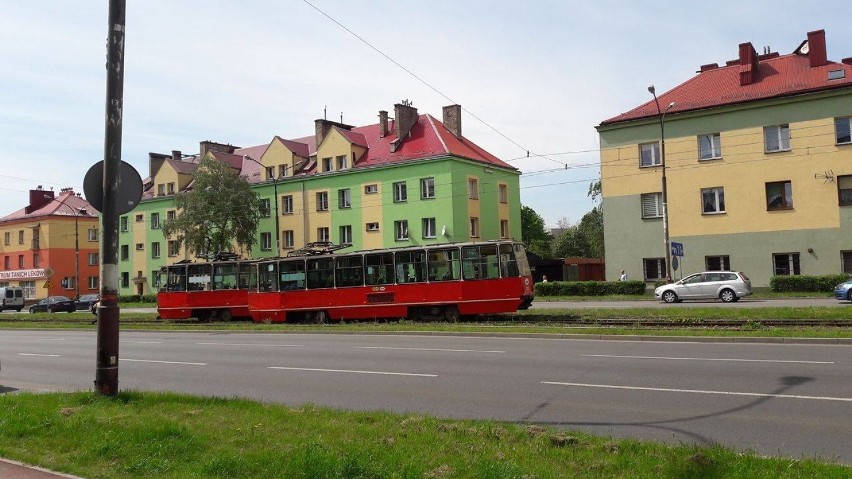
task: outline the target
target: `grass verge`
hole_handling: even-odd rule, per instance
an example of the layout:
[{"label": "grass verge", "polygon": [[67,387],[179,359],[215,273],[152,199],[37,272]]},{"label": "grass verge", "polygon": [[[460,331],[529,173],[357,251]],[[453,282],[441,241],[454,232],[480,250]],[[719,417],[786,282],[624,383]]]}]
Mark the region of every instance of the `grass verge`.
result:
[{"label": "grass verge", "polygon": [[0,455],[83,477],[124,478],[371,478],[473,478],[482,479],[587,477],[630,478],[722,478],[851,477],[852,467],[810,460],[767,458],[733,452],[722,447],[673,446],[632,440],[614,440],[533,425],[520,425],[486,421],[448,421],[417,415],[348,412],[307,405],[295,408],[243,400],[229,400],[160,393],[123,392],[116,398],[99,397],[90,392],[0,395]]}]

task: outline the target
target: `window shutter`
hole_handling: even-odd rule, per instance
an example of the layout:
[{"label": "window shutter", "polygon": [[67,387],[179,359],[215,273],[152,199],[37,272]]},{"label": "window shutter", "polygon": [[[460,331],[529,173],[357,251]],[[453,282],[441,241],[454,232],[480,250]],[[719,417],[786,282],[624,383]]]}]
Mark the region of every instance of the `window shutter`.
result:
[{"label": "window shutter", "polygon": [[654,193],[652,194],[644,194],[641,196],[642,202],[642,214],[643,218],[649,218],[660,217],[662,216],[661,205],[661,194]]}]

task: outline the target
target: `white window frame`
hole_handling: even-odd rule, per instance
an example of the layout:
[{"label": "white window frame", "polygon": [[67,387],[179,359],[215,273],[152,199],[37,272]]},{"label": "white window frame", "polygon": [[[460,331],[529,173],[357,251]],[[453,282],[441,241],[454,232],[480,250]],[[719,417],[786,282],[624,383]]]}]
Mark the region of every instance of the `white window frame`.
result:
[{"label": "white window frame", "polygon": [[[654,281],[658,280],[665,279],[666,275],[666,271],[665,258],[643,258],[643,275],[645,281]],[[650,261],[656,263],[656,267],[658,274],[656,277],[652,277],[648,276],[648,267]]]},{"label": "white window frame", "polygon": [[504,204],[508,203],[508,184],[499,183],[498,186],[498,202]]},{"label": "white window frame", "polygon": [[427,239],[431,239],[436,238],[436,220],[433,216],[429,218],[422,218],[422,234],[423,238]]},{"label": "white window frame", "polygon": [[435,199],[435,181],[434,177],[429,177],[420,179],[421,199]]},{"label": "white window frame", "polygon": [[479,222],[479,217],[469,217],[469,229],[470,237],[475,238],[479,237],[480,233]]},{"label": "white window frame", "polygon": [[260,201],[260,211],[261,217],[271,217],[271,203],[270,199],[266,198],[262,198]]},{"label": "white window frame", "polygon": [[270,232],[262,232],[260,235],[260,247],[262,251],[270,251],[272,248],[272,237]]},{"label": "white window frame", "polygon": [[282,165],[279,165],[279,178],[283,178],[288,176],[289,169],[289,165],[284,164],[280,164]]},{"label": "white window frame", "polygon": [[286,195],[281,197],[282,203],[282,214],[289,215],[293,214],[293,195]]},{"label": "white window frame", "polygon": [[88,279],[88,289],[92,290],[96,290],[99,289],[99,277],[97,276],[89,276]]},{"label": "white window frame", "polygon": [[342,209],[351,208],[351,190],[348,188],[338,190],[338,197],[339,203],[338,207]]},{"label": "white window frame", "polygon": [[170,182],[168,183],[167,184],[167,194],[171,195],[175,194],[175,184],[174,182]]},{"label": "white window frame", "polygon": [[120,232],[128,232],[129,230],[129,225],[128,216],[125,215],[120,217]]},{"label": "white window frame", "polygon": [[[721,146],[721,138],[720,133],[703,134],[698,136],[698,142],[699,160],[705,161],[708,160],[722,159]],[[703,148],[704,144],[707,144],[707,149]]]},{"label": "white window frame", "polygon": [[158,242],[152,242],[151,245],[151,255],[152,259],[155,259],[160,258],[160,243]]},{"label": "white window frame", "polygon": [[340,245],[350,245],[353,243],[352,232],[352,225],[342,225],[339,227],[340,239]]},{"label": "white window frame", "polygon": [[136,243],[135,246],[135,250],[138,251],[144,251],[144,243]]},{"label": "white window frame", "polygon": [[328,203],[328,192],[327,191],[321,192],[316,193],[317,211],[328,211],[329,208]]},{"label": "white window frame", "polygon": [[322,242],[326,242],[330,241],[330,232],[328,227],[321,227],[317,228],[317,241]]},{"label": "white window frame", "polygon": [[98,264],[99,256],[98,258],[99,254],[98,252],[89,252],[88,255],[88,265],[92,266]]},{"label": "white window frame", "polygon": [[[703,215],[708,215],[723,214],[727,211],[725,209],[724,188],[722,187],[714,187],[710,188],[701,189],[701,195],[700,199],[701,203],[701,210]],[[705,195],[709,195],[711,202],[710,204],[712,208],[708,211],[706,202],[705,201]]]},{"label": "white window frame", "polygon": [[705,257],[705,271],[715,271],[711,268],[710,263],[711,259],[718,259],[721,268],[717,271],[731,271],[730,260],[730,255],[709,255]]},{"label": "white window frame", "polygon": [[398,203],[407,202],[407,182],[403,181],[393,183],[393,199],[394,203]]},{"label": "white window frame", "polygon": [[275,179],[275,170],[274,166],[264,166],[266,180],[270,180]]},{"label": "white window frame", "polygon": [[337,170],[344,170],[348,168],[348,159],[346,155],[341,155],[336,157]]},{"label": "white window frame", "polygon": [[[789,124],[782,124],[778,125],[772,125],[764,127],[764,139],[765,153],[769,153],[787,151],[791,151],[791,134]],[[777,148],[771,148],[771,142],[777,143]]]},{"label": "white window frame", "polygon": [[294,249],[294,230],[283,230],[284,248],[287,249]]},{"label": "white window frame", "polygon": [[509,221],[507,220],[500,220],[500,235],[501,239],[505,239],[509,238]]},{"label": "white window frame", "polygon": [[394,233],[396,241],[405,241],[409,239],[408,222],[407,220],[399,220],[394,222]]},{"label": "white window frame", "polygon": [[327,157],[322,159],[323,171],[324,172],[328,172],[332,171],[333,165],[333,157]]},{"label": "white window frame", "polygon": [[773,275],[778,276],[785,274],[778,272],[777,264],[777,260],[781,259],[782,260],[786,259],[788,267],[788,273],[785,275],[801,275],[801,255],[797,252],[791,252],[787,253],[772,253],[772,267]]},{"label": "white window frame", "polygon": [[96,228],[89,228],[87,233],[89,242],[97,242],[98,240],[98,229]]},{"label": "white window frame", "polygon": [[365,224],[366,231],[371,232],[381,231],[380,230],[380,223],[378,222],[369,222]]},{"label": "white window frame", "polygon": [[[661,165],[660,148],[660,143],[656,141],[654,142],[642,143],[638,145],[639,151],[639,158],[640,162],[639,166],[642,168],[656,167]],[[646,152],[649,156],[650,162],[646,163]]]},{"label": "white window frame", "polygon": [[[641,204],[641,213],[643,219],[662,218],[663,214],[662,193],[660,192],[653,193],[640,194]],[[649,209],[653,205],[653,210]]]},{"label": "white window frame", "polygon": [[368,184],[370,185],[365,185],[364,189],[364,193],[367,194],[374,194],[378,193],[378,184]]},{"label": "white window frame", "polygon": [[167,244],[168,251],[167,253],[169,257],[174,257],[178,256],[179,252],[180,249],[178,245],[178,241],[174,240],[170,240]]},{"label": "white window frame", "polygon": [[479,186],[478,179],[474,178],[468,178],[468,199],[474,200],[478,200],[479,196]]},{"label": "white window frame", "polygon": [[[852,117],[838,117],[834,119],[835,121],[835,136],[836,144],[841,145],[852,144]],[[845,131],[841,132],[841,127],[844,127]]]},{"label": "white window frame", "polygon": [[155,212],[152,212],[150,217],[151,223],[151,228],[154,229],[160,229],[161,226],[160,221],[160,217],[159,213]]}]

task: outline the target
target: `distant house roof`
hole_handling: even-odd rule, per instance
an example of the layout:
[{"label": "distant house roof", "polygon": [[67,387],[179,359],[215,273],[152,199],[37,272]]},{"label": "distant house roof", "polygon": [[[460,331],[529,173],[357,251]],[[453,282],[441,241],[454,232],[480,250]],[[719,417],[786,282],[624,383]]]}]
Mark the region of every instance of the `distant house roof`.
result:
[{"label": "distant house roof", "polygon": [[[785,55],[774,53],[757,55],[750,43],[740,44],[740,59],[729,61],[724,67],[714,64],[704,65],[697,75],[658,97],[661,108],[674,102],[669,114],[724,106],[827,90],[852,87],[852,59],[847,58],[841,63],[827,61],[823,30],[808,33],[808,39],[795,52]],[[629,111],[601,122],[601,126],[658,116],[658,111],[653,99]]]},{"label": "distant house roof", "polygon": [[59,195],[51,199],[43,197],[47,195],[53,196],[53,191],[39,190],[30,190],[31,205],[18,210],[0,218],[0,222],[11,221],[25,219],[27,220],[50,216],[63,216],[84,218],[89,217],[98,217],[98,213],[85,198],[77,196],[73,190],[69,190],[61,191]]}]

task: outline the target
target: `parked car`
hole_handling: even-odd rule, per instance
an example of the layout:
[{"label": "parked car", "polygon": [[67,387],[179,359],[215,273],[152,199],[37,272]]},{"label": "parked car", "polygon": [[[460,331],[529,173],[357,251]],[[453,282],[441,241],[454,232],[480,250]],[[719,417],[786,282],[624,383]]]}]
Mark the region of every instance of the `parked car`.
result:
[{"label": "parked car", "polygon": [[50,296],[30,306],[29,311],[30,313],[41,312],[58,312],[62,311],[71,312],[75,312],[76,310],[74,301],[64,296]]},{"label": "parked car", "polygon": [[720,299],[725,302],[736,302],[742,297],[752,294],[751,282],[743,272],[721,271],[708,271],[690,275],[674,283],[666,284],[655,289],[655,297],[667,303],[672,303],[684,300],[701,299]]},{"label": "parked car", "polygon": [[99,300],[99,294],[84,294],[86,295],[81,295],[77,301],[75,301],[75,310],[91,310],[93,304]]},{"label": "parked car", "polygon": [[836,286],[834,293],[837,300],[844,301],[852,301],[852,279]]}]

